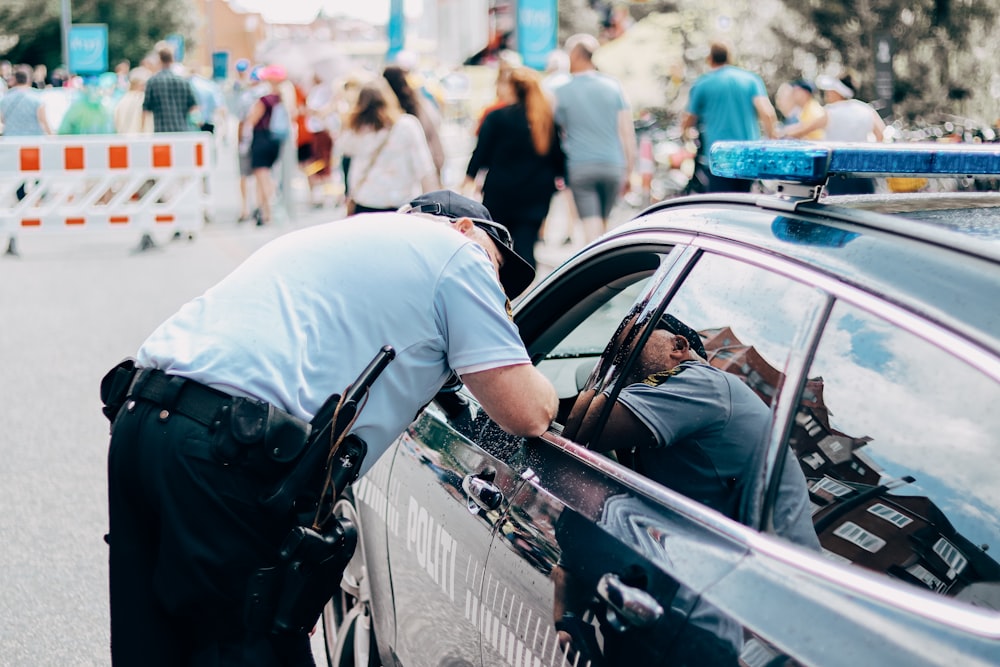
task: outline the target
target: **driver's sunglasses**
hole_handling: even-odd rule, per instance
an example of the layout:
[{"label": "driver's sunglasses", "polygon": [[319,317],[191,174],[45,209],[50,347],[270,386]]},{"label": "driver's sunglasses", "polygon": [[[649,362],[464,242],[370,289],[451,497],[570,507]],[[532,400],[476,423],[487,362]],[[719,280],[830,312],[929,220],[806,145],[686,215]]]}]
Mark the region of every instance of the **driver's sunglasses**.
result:
[{"label": "driver's sunglasses", "polygon": [[[510,231],[504,226],[496,222],[467,216],[460,217],[469,217],[473,224],[489,234],[493,239],[507,247],[509,249],[513,250],[513,241]],[[435,202],[421,205],[416,207],[405,207],[399,212],[408,213],[423,213],[448,218],[453,222],[458,219],[447,214],[440,203]]]}]

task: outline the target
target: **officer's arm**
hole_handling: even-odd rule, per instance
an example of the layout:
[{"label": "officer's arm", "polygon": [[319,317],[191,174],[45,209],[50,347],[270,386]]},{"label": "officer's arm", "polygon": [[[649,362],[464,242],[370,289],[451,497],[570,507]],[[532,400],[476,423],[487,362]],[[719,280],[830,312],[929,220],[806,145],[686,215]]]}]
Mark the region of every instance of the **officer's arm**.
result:
[{"label": "officer's arm", "polygon": [[498,368],[462,375],[462,381],[480,403],[488,415],[504,430],[515,435],[535,437],[545,432],[556,415],[558,404],[556,390],[548,379],[529,363]]},{"label": "officer's arm", "polygon": [[618,401],[614,402],[607,420],[595,439],[594,434],[599,418],[606,408],[608,396],[602,392],[591,401],[574,440],[593,450],[603,452],[619,448],[631,448],[635,446],[656,446],[656,439],[647,427],[637,418],[633,412]]}]

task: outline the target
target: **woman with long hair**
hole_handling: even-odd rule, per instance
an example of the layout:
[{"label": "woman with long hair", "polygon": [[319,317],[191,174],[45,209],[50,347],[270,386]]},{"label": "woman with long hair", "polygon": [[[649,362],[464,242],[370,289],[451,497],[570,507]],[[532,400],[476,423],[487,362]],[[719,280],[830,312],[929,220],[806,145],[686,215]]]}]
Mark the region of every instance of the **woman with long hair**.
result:
[{"label": "woman with long hair", "polygon": [[474,187],[482,170],[486,171],[482,189],[483,202],[495,220],[508,227],[513,237],[515,251],[534,266],[534,246],[538,239],[541,225],[547,215],[552,196],[556,189],[556,179],[565,176],[565,158],[560,145],[551,104],[541,88],[537,74],[529,68],[515,66],[503,82],[513,103],[494,110],[485,117],[466,171],[466,187]]},{"label": "woman with long hair", "polygon": [[437,189],[439,182],[429,148],[419,121],[411,115],[400,113],[394,96],[382,78],[365,84],[360,89],[354,106],[348,116],[345,130],[337,143],[337,149],[350,158],[349,183],[349,213],[358,213],[395,210],[407,203],[420,193]]},{"label": "woman with long hair", "polygon": [[421,125],[432,156],[439,180],[445,157],[444,151],[439,132],[441,119],[439,113],[429,100],[411,86],[407,79],[406,70],[397,65],[389,65],[383,71],[383,76],[395,95],[402,111],[417,118]]}]

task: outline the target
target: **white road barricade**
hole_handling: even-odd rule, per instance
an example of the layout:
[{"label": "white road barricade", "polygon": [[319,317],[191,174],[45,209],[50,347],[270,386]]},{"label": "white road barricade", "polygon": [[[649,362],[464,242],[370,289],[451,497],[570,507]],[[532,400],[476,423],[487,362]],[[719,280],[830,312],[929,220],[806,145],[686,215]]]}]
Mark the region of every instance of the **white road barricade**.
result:
[{"label": "white road barricade", "polygon": [[43,232],[67,233],[88,229],[126,229],[139,234],[145,243],[155,230],[168,229],[189,234],[201,229],[206,217],[207,197],[205,188],[209,167],[210,134],[201,132],[140,135],[80,135],[0,138],[0,233],[11,239],[7,250],[14,251],[14,240],[18,235]]}]

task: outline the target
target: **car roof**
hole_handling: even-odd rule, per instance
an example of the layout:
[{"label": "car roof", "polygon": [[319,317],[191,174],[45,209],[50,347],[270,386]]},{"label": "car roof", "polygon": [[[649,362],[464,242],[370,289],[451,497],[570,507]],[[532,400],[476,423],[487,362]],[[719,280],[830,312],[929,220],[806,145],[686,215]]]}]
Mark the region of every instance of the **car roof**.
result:
[{"label": "car roof", "polygon": [[[712,237],[749,246],[797,262],[914,311],[1000,354],[1000,310],[997,306],[1000,283],[1000,195],[963,198],[938,198],[939,208],[929,203],[934,197],[833,197],[790,203],[787,198],[764,195],[718,194],[673,199],[653,206],[610,234],[615,237],[652,229],[680,231],[703,237]],[[983,228],[962,229],[977,215],[989,222]]]},{"label": "car roof", "polygon": [[955,192],[943,193],[921,192],[902,194],[889,194],[860,197],[829,197],[831,203],[859,210],[866,210],[933,223],[949,230],[962,233],[981,241],[1000,244],[1000,192]]}]

